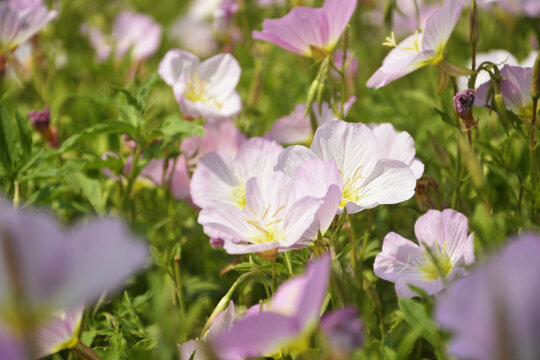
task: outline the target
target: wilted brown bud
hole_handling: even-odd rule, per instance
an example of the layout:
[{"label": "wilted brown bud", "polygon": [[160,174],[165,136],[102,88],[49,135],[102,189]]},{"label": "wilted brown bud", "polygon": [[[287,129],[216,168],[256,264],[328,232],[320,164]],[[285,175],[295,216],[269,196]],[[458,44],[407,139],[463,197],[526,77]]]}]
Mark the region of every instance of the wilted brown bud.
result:
[{"label": "wilted brown bud", "polygon": [[454,107],[457,114],[462,119],[465,126],[465,130],[469,130],[476,126],[472,113],[472,109],[474,104],[476,91],[473,89],[466,89],[456,94],[453,99],[454,103]]},{"label": "wilted brown bud", "polygon": [[417,180],[415,191],[415,198],[417,202],[419,209],[424,212],[430,209],[437,209],[437,206],[435,202],[432,197],[431,190],[432,188],[434,193],[438,198],[439,191],[438,190],[438,186],[434,179],[428,176],[423,176],[422,178]]},{"label": "wilted brown bud", "polygon": [[48,129],[50,124],[50,110],[46,104],[44,110],[40,111],[36,110],[28,112],[27,116],[29,119],[31,124],[38,132],[42,133]]}]

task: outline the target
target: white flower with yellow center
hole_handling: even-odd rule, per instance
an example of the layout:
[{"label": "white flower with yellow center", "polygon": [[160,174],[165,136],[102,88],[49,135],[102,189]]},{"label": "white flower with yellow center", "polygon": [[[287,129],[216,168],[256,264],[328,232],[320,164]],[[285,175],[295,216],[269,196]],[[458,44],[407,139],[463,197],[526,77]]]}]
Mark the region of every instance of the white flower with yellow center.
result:
[{"label": "white flower with yellow center", "polygon": [[281,172],[272,172],[256,177],[250,178],[246,184],[245,200],[246,206],[242,209],[230,202],[215,202],[213,207],[203,208],[200,213],[198,220],[204,227],[205,231],[212,236],[217,233],[224,242],[224,248],[229,254],[256,253],[269,257],[277,255],[277,251],[284,251],[300,247],[308,246],[307,238],[314,240],[317,235],[317,231],[311,227],[315,221],[317,212],[324,200],[309,196],[298,197],[295,192],[293,179]]},{"label": "white flower with yellow center", "polygon": [[241,100],[235,88],[240,78],[241,69],[236,59],[231,54],[220,54],[201,62],[195,55],[181,50],[173,49],[168,52],[160,63],[158,72],[165,82],[172,86],[176,98],[184,115],[191,118],[224,119],[234,116],[240,112],[241,106]]},{"label": "white flower with yellow center", "polygon": [[406,163],[392,159],[380,158],[377,138],[369,127],[360,123],[349,123],[339,120],[326,123],[317,130],[310,149],[303,146],[292,146],[283,151],[279,158],[276,170],[281,170],[292,176],[301,165],[307,161],[317,158],[322,159],[326,162],[334,160],[342,177],[342,194],[339,206],[341,212],[345,207],[349,213],[354,213],[383,204],[395,204],[406,200],[413,196],[416,183],[415,175]]},{"label": "white flower with yellow center", "polygon": [[443,211],[431,210],[417,220],[415,227],[416,236],[420,245],[414,243],[393,232],[386,235],[383,243],[382,252],[377,255],[374,264],[374,272],[378,277],[395,283],[396,292],[399,297],[419,296],[409,288],[409,284],[425,290],[429,294],[437,293],[443,289],[445,280],[464,275],[466,266],[474,263],[474,247],[473,234],[468,235],[468,221],[464,215],[454,210],[447,209]]}]

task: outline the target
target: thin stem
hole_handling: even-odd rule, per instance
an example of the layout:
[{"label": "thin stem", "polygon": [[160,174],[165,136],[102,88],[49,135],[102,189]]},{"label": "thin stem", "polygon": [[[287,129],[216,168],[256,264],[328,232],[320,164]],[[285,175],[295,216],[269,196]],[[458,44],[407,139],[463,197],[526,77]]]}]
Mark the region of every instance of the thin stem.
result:
[{"label": "thin stem", "polygon": [[20,200],[20,185],[18,181],[14,181],[14,191],[13,202],[13,206],[16,210],[18,208]]},{"label": "thin stem", "polygon": [[275,259],[273,260],[272,261],[272,294],[274,294],[276,290],[277,286],[277,272],[276,263],[276,259]]},{"label": "thin stem", "polygon": [[293,272],[292,267],[292,263],[290,257],[290,253],[288,252],[284,252],[285,262],[288,270],[291,277],[294,275]]},{"label": "thin stem", "polygon": [[[532,192],[534,193],[537,189],[538,177],[538,165],[536,157],[536,145],[537,141],[536,130],[536,119],[537,115],[538,99],[533,99],[533,112],[531,120],[529,138],[530,161],[531,183]],[[534,221],[535,213],[534,200],[534,196],[531,196],[531,221],[535,222]]]},{"label": "thin stem", "polygon": [[137,167],[139,159],[142,153],[142,146],[137,143],[131,166],[130,172],[128,178],[127,185],[125,191],[123,195],[122,206],[123,209],[126,209],[131,193],[137,175]]},{"label": "thin stem", "polygon": [[89,360],[100,360],[100,358],[92,349],[85,345],[79,340],[72,349],[77,354],[84,359]]},{"label": "thin stem", "polygon": [[178,255],[174,257],[174,277],[177,296],[181,314],[183,318],[185,314],[185,306],[183,294],[183,287],[181,275],[180,264],[180,258]]},{"label": "thin stem", "polygon": [[347,228],[347,232],[349,239],[350,244],[351,242],[351,261],[353,272],[354,278],[357,278],[358,270],[358,266],[356,250],[356,246],[354,230],[350,215],[351,214],[346,213],[348,225]]}]

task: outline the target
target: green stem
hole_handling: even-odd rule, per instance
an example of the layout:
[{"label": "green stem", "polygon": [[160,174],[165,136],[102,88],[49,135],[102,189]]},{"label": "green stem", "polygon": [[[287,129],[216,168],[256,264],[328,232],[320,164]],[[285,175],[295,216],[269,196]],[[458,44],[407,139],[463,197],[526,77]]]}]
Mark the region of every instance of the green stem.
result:
[{"label": "green stem", "polygon": [[75,353],[76,353],[82,358],[88,360],[100,360],[100,358],[92,349],[85,345],[79,340],[76,344],[72,349]]},{"label": "green stem", "polygon": [[20,200],[20,186],[19,182],[15,180],[14,183],[14,191],[13,202],[13,206],[16,210],[18,208]]},{"label": "green stem", "polygon": [[174,277],[177,296],[181,314],[183,318],[185,315],[185,306],[183,294],[183,287],[181,275],[180,264],[180,258],[178,255],[174,257]]},{"label": "green stem", "polygon": [[142,146],[137,143],[134,154],[128,179],[127,184],[125,191],[123,195],[122,203],[122,207],[125,211],[127,209],[129,200],[134,183],[138,174],[137,167],[139,159],[142,153]]},{"label": "green stem", "polygon": [[[533,194],[537,190],[538,178],[538,161],[536,158],[536,145],[537,141],[536,130],[536,119],[537,115],[538,99],[533,99],[533,112],[531,120],[529,135],[530,164],[531,182],[531,187]],[[531,221],[535,222],[534,221],[535,217],[535,206],[534,208],[535,200],[535,196],[531,196]]]},{"label": "green stem", "polygon": [[276,262],[275,258],[272,262],[272,294],[274,294],[276,290],[277,286],[277,273]]},{"label": "green stem", "polygon": [[201,338],[206,332],[209,328],[216,316],[220,313],[227,308],[228,305],[233,293],[240,283],[241,283],[250,276],[254,274],[259,273],[260,275],[260,271],[256,270],[255,271],[251,271],[243,274],[235,281],[229,290],[225,295],[220,301],[208,319],[200,335]]},{"label": "green stem", "polygon": [[289,273],[291,277],[294,276],[292,268],[292,263],[291,261],[289,252],[284,252],[285,262]]}]

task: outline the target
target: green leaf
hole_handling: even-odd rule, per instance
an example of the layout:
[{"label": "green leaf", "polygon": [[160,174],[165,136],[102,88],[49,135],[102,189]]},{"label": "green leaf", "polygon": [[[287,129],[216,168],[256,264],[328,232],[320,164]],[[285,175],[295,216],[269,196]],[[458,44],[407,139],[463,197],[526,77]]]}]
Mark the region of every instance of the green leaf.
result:
[{"label": "green leaf", "polygon": [[92,179],[79,172],[67,175],[65,178],[72,188],[78,188],[84,195],[88,199],[92,206],[99,215],[105,214],[106,200],[103,195],[100,182],[98,180]]},{"label": "green leaf", "polygon": [[32,131],[28,119],[23,116],[18,112],[15,112],[16,121],[18,128],[20,141],[24,157],[27,158],[31,152],[32,148]]},{"label": "green leaf", "polygon": [[5,169],[8,174],[12,172],[13,164],[15,161],[15,152],[16,140],[14,136],[14,126],[10,115],[7,110],[4,106],[0,105],[0,160],[4,169]]},{"label": "green leaf", "polygon": [[163,123],[160,129],[163,134],[167,136],[174,136],[178,135],[203,137],[205,133],[203,127],[195,123],[184,120],[177,116],[173,115],[166,118]]},{"label": "green leaf", "polygon": [[414,331],[418,331],[424,339],[434,346],[437,344],[437,327],[427,313],[425,307],[421,304],[409,298],[400,298],[398,301],[399,308],[404,316],[405,320],[411,327]]},{"label": "green leaf", "polygon": [[115,121],[108,121],[108,122],[95,125],[82,131],[82,132],[73,135],[64,141],[61,146],[57,149],[57,153],[61,154],[75,145],[86,139],[95,137],[97,135],[101,134],[120,133],[124,133],[130,135],[135,135],[137,131],[135,127],[129,124],[123,122]]}]

